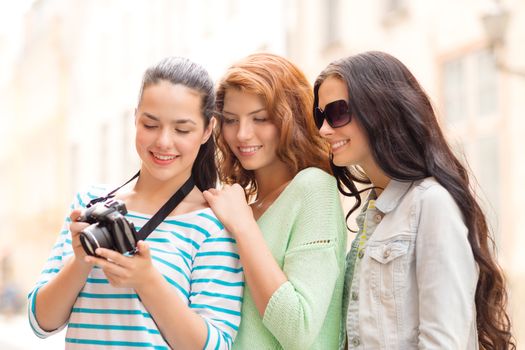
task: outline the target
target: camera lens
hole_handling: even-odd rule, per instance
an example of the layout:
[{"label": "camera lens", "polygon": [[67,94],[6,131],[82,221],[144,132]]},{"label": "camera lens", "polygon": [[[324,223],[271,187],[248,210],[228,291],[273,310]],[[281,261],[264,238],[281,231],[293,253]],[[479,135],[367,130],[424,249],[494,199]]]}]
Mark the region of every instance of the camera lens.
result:
[{"label": "camera lens", "polygon": [[80,233],[80,241],[83,248],[87,255],[96,256],[95,251],[98,248],[106,248],[114,250],[114,245],[110,234],[107,228],[96,223],[89,226]]},{"label": "camera lens", "polygon": [[93,256],[95,255],[95,251],[97,247],[92,245],[91,241],[87,238],[85,234],[80,234],[80,241],[83,248],[85,252],[89,255]]}]

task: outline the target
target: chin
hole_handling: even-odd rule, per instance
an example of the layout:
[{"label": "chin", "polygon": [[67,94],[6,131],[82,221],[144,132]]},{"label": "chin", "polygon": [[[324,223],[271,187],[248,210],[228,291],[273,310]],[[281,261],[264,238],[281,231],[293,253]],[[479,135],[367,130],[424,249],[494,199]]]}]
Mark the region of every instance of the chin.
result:
[{"label": "chin", "polygon": [[241,164],[241,167],[246,171],[257,171],[255,170],[259,169],[259,167],[251,166],[245,166]]},{"label": "chin", "polygon": [[163,181],[167,181],[177,176],[179,176],[182,171],[183,170],[171,168],[160,168],[153,166],[148,169],[152,177],[158,180]]},{"label": "chin", "polygon": [[174,177],[174,175],[173,174],[157,172],[152,172],[153,178],[154,178],[159,181],[165,182],[168,181]]},{"label": "chin", "polygon": [[250,162],[240,162],[241,167],[245,170],[249,171],[253,171],[259,168],[259,167],[255,165]]},{"label": "chin", "polygon": [[332,160],[333,164],[339,167],[346,167],[348,164],[348,162],[342,161],[343,160],[337,157],[335,155]]}]

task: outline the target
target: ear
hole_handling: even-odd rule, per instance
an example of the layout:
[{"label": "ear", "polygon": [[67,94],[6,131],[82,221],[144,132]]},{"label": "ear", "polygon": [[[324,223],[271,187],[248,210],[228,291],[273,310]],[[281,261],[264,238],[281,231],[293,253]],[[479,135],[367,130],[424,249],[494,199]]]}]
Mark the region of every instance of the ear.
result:
[{"label": "ear", "polygon": [[210,120],[210,121],[207,127],[204,132],[203,137],[201,144],[205,144],[211,136],[216,124],[216,118],[213,116]]}]

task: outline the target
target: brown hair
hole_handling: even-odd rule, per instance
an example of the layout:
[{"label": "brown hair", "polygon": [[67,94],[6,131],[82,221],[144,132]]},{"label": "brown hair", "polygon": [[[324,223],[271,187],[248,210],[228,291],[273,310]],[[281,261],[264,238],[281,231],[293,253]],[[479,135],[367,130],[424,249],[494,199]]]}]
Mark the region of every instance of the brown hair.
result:
[{"label": "brown hair", "polygon": [[[413,181],[432,176],[451,194],[461,211],[468,230],[468,239],[476,262],[479,268],[479,276],[475,296],[477,319],[478,338],[481,349],[516,349],[515,343],[511,333],[511,321],[506,311],[507,297],[504,275],[493,255],[493,241],[483,212],[471,187],[467,170],[456,157],[448,145],[440,128],[430,100],[415,78],[404,64],[394,57],[386,53],[372,51],[344,58],[333,62],[321,72],[314,85],[314,109],[318,104],[318,90],[325,79],[334,75],[345,82],[352,97],[349,102],[355,117],[359,120],[371,142],[371,150],[377,163],[388,176],[399,181]],[[345,195],[356,198],[356,204],[349,213],[357,209],[361,201],[360,192],[354,183],[371,183],[362,171],[354,167],[337,167],[332,162],[333,171],[337,179],[340,192]]]},{"label": "brown hair", "polygon": [[236,182],[246,189],[248,195],[256,194],[257,188],[253,171],[244,170],[239,161],[229,148],[221,132],[223,120],[222,115],[225,94],[228,89],[235,89],[260,96],[264,103],[272,122],[279,130],[280,138],[277,155],[280,160],[286,163],[294,174],[307,167],[318,167],[330,173],[327,144],[319,135],[311,115],[313,102],[312,88],[301,70],[285,58],[270,53],[256,53],[248,56],[230,67],[219,83],[216,95],[216,107],[220,122],[216,131],[217,146],[219,150],[218,159],[219,178],[222,182],[230,184]]},{"label": "brown hair", "polygon": [[[140,104],[145,89],[150,86],[157,84],[161,81],[167,81],[174,85],[182,85],[199,93],[201,100],[201,109],[205,127],[208,126],[213,116],[215,100],[213,82],[208,72],[200,65],[182,57],[167,57],[156,64],[148,68],[145,72],[140,90],[138,103]],[[192,175],[196,185],[201,191],[203,191],[216,186],[217,180],[217,172],[215,160],[215,142],[212,136],[205,143],[200,146],[197,156],[192,167]]]}]

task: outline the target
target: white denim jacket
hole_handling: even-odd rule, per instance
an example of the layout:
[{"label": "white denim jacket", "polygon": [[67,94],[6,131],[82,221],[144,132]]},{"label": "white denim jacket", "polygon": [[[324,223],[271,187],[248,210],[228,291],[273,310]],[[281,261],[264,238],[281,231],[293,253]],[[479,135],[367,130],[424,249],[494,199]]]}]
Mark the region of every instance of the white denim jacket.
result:
[{"label": "white denim jacket", "polygon": [[478,270],[467,237],[468,232],[459,209],[452,197],[433,177],[414,182],[401,182],[392,180],[374,203],[379,214],[374,214],[371,220],[377,223],[358,258],[356,270],[349,274],[358,277],[357,291],[348,296],[350,285],[345,285],[346,303],[358,303],[358,315],[347,315],[343,320],[358,319],[358,323],[345,323],[342,334],[344,340],[348,338],[347,349],[478,349],[476,321],[475,292],[478,279]]}]

